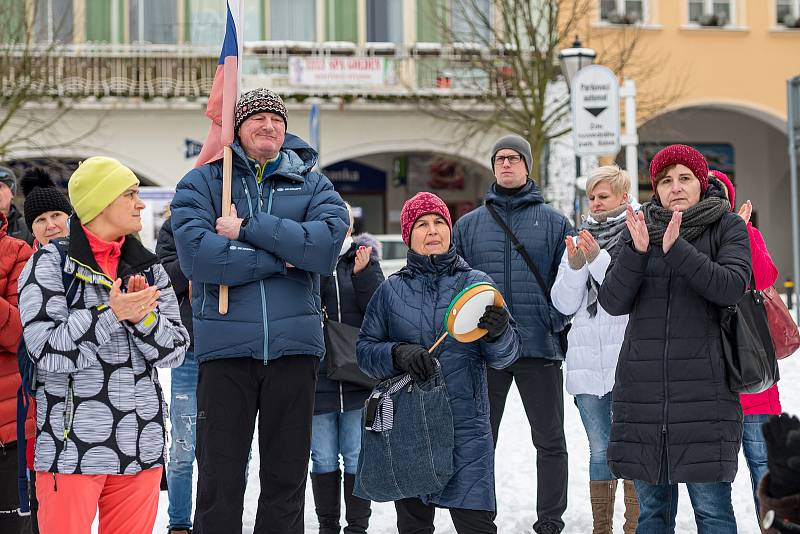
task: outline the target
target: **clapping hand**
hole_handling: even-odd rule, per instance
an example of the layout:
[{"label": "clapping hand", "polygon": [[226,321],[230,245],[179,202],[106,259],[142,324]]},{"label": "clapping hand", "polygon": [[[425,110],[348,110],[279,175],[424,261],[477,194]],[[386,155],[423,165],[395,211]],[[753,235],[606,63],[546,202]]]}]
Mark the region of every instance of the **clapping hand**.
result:
[{"label": "clapping hand", "polygon": [[750,200],[748,200],[739,208],[738,215],[743,219],[745,223],[749,223],[752,213],[752,204]]},{"label": "clapping hand", "polygon": [[579,234],[578,248],[582,252],[588,263],[591,263],[596,258],[600,251],[599,245],[588,230],[584,229]]},{"label": "clapping hand", "polygon": [[357,249],[356,253],[353,272],[355,274],[359,273],[365,269],[369,262],[372,249],[371,245],[367,247],[361,246]]},{"label": "clapping hand", "polygon": [[630,204],[627,208],[626,225],[630,233],[636,251],[642,254],[646,253],[649,247],[649,232],[644,219],[644,214],[640,211],[635,213]]},{"label": "clapping hand", "polygon": [[678,211],[674,211],[666,230],[662,242],[662,246],[664,254],[667,254],[680,235],[680,228],[682,220],[682,212]]},{"label": "clapping hand", "polygon": [[127,293],[122,293],[121,288],[122,280],[118,278],[114,282],[109,294],[109,306],[119,321],[128,321],[135,324],[139,322],[157,307],[160,292],[156,286],[149,286],[143,276],[135,275],[130,278]]},{"label": "clapping hand", "polygon": [[579,270],[585,265],[585,257],[582,251],[576,246],[574,236],[567,236],[565,239],[565,243],[568,255],[568,264],[572,270]]}]

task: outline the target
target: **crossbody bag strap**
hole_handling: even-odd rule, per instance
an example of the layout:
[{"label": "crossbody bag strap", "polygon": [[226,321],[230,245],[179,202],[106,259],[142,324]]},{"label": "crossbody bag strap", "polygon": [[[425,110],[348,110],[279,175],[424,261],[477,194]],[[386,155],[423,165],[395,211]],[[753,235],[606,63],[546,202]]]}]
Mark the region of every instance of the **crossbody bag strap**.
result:
[{"label": "crossbody bag strap", "polygon": [[488,202],[485,206],[495,221],[502,229],[510,239],[514,247],[523,258],[529,269],[534,275],[537,281],[549,302],[552,303],[550,290],[540,272],[525,248],[515,235],[492,206]]}]

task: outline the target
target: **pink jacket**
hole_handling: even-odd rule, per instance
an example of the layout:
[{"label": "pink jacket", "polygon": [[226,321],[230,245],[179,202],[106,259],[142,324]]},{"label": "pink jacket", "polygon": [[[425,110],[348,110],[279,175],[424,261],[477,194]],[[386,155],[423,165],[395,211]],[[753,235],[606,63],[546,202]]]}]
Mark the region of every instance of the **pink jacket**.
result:
[{"label": "pink jacket", "polygon": [[[778,277],[778,271],[771,258],[762,235],[752,224],[747,224],[750,239],[752,258],[752,264],[755,280],[756,289],[763,290],[773,285]],[[781,408],[779,397],[778,384],[759,394],[740,394],[740,401],[745,415],[764,414],[781,414]]]}]

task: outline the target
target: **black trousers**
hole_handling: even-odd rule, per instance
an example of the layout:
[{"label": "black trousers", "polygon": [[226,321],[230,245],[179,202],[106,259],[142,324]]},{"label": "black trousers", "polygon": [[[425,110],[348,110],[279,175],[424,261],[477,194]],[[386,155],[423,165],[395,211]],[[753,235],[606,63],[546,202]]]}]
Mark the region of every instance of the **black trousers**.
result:
[{"label": "black trousers", "polygon": [[18,485],[18,472],[17,445],[15,441],[0,447],[0,534],[29,534],[31,530],[31,516],[20,517],[16,511],[20,506],[20,501]]},{"label": "black trousers", "polygon": [[200,363],[197,393],[196,457],[198,462],[198,481],[194,533],[199,534],[226,534],[241,533],[246,480],[245,475],[257,414],[258,420],[260,467],[260,491],[254,534],[302,534],[304,530],[304,499],[310,451],[311,430],[318,359],[312,356],[285,356],[266,365],[260,360],[248,358],[225,359]]},{"label": "black trousers", "polygon": [[[409,498],[395,501],[395,506],[397,514],[397,526],[399,534],[430,534],[434,532],[434,525],[435,507],[423,504],[418,498]],[[497,529],[494,523],[495,513],[488,511],[450,508],[451,519],[458,534],[496,534]]]},{"label": "black trousers", "polygon": [[537,452],[537,521],[533,528],[544,522],[553,522],[562,530],[564,526],[562,516],[567,507],[568,457],[564,429],[563,375],[560,361],[547,360],[538,358],[519,359],[507,369],[497,370],[489,368],[487,373],[490,404],[490,417],[495,446],[498,440],[500,423],[503,415],[506,400],[512,381],[516,382],[531,429],[532,440]]}]

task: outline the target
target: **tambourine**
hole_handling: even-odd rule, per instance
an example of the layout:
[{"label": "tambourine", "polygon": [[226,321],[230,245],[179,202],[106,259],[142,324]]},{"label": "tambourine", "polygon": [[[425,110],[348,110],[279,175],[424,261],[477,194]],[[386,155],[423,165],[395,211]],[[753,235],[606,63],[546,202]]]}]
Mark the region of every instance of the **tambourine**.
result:
[{"label": "tambourine", "polygon": [[491,305],[498,306],[504,306],[504,299],[498,290],[491,284],[487,282],[480,282],[471,285],[464,289],[455,296],[447,310],[445,317],[445,332],[428,351],[431,352],[449,335],[460,342],[467,343],[475,341],[487,334],[487,330],[478,327],[479,320],[486,311],[486,307]]}]

